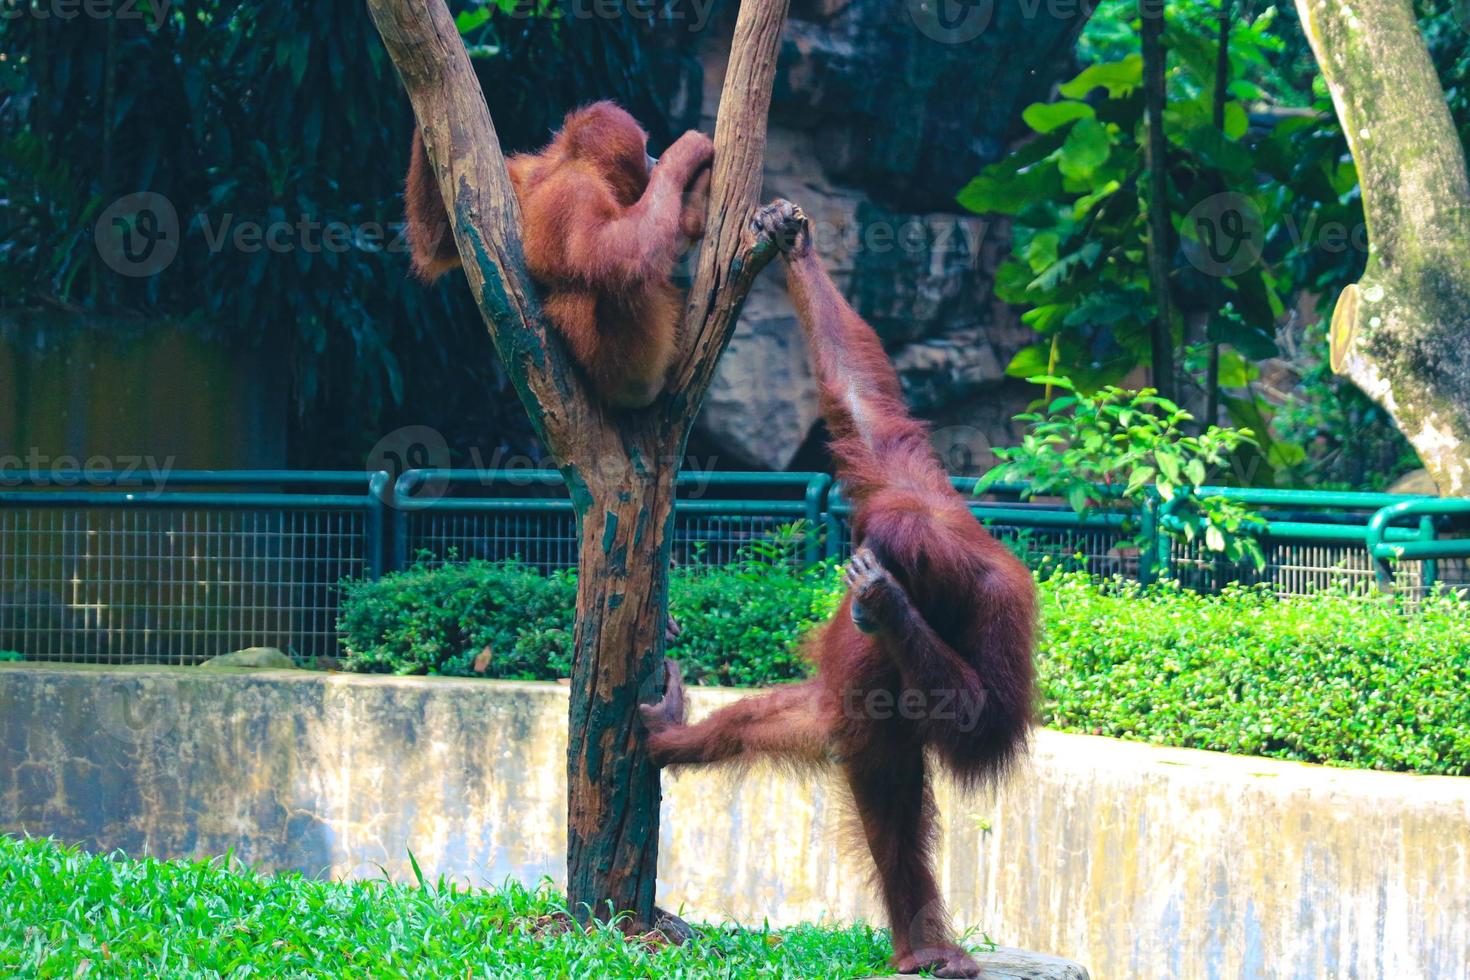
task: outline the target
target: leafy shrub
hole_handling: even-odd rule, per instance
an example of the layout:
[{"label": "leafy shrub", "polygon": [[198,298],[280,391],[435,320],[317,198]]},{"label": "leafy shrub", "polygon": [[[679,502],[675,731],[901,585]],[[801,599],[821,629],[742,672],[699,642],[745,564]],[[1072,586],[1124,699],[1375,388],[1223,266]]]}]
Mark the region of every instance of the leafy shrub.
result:
[{"label": "leafy shrub", "polygon": [[24,660],[23,654],[13,651],[0,650],[0,662],[18,662]]},{"label": "leafy shrub", "polygon": [[440,567],[419,566],[372,581],[347,582],[338,625],[347,655],[345,669],[370,673],[471,675],[476,658],[488,647],[494,676],[507,679],[534,680],[568,676],[572,649],[571,623],[575,600],[575,577],[569,573],[543,575],[523,564],[479,561]]},{"label": "leafy shrub", "polygon": [[1330,593],[1279,599],[1259,589],[1230,588],[1220,596],[1204,596],[1170,584],[1147,588],[1117,581],[1101,584],[1070,573],[1052,578],[1041,587],[1045,636],[1040,662],[1044,722],[1056,728],[1172,745],[1365,768],[1470,775],[1470,610],[1470,606],[1455,596],[1430,597],[1411,613],[1391,599]]},{"label": "leafy shrub", "polygon": [[[345,669],[362,672],[469,676],[481,651],[491,650],[483,675],[502,679],[543,680],[568,676],[572,658],[576,576],[571,570],[545,575],[525,564],[477,561],[440,567],[420,566],[373,581],[346,582],[339,627],[347,654]],[[801,635],[831,614],[841,596],[838,577],[825,566],[810,570],[751,562],[728,567],[675,571],[671,584],[671,611],[684,630],[668,651],[682,663],[692,682],[736,686],[760,686],[801,677],[807,669],[800,652]]]},{"label": "leafy shrub", "polygon": [[[1060,573],[1040,582],[1043,635],[1039,664],[1043,722],[1055,728],[1171,745],[1364,768],[1470,775],[1470,630],[1470,603],[1452,595],[1431,596],[1412,612],[1393,599],[1330,593],[1280,599],[1259,589],[1229,588],[1221,595],[1200,595],[1170,583],[1147,588],[1119,580],[1100,581],[1079,573]],[[524,565],[481,563],[415,569],[372,583],[350,583],[341,622],[350,670],[468,675],[475,655],[487,645],[493,650],[486,676],[547,680],[569,673],[575,582],[569,572],[546,576]],[[750,564],[674,573],[670,604],[684,631],[669,649],[692,683],[758,687],[804,677],[810,668],[799,651],[802,635],[834,611],[841,595],[840,579],[829,565],[810,570]]]},{"label": "leafy shrub", "polygon": [[[974,490],[979,495],[1000,479],[1027,484],[1027,496],[1060,496],[1079,514],[1117,508],[1131,513],[1154,492],[1167,502],[1183,497],[1162,528],[1191,542],[1201,539],[1207,549],[1231,560],[1250,559],[1261,568],[1265,557],[1254,535],[1265,523],[1241,503],[1217,495],[1201,496],[1196,491],[1207,482],[1210,468],[1223,466],[1240,447],[1255,444],[1252,430],[1210,425],[1192,436],[1184,430],[1194,417],[1149,387],[1135,392],[1108,385],[1091,394],[1080,391],[1068,378],[1040,375],[1029,380],[1035,383],[1066,391],[1039,411],[1020,414],[1013,418],[1029,427],[1020,446],[992,450],[1000,462],[981,479]],[[1149,544],[1135,525],[1124,529],[1135,533],[1131,543],[1142,549]]]},{"label": "leafy shrub", "polygon": [[755,567],[751,565],[711,569],[700,572],[676,572],[671,583],[671,610],[683,630],[668,654],[679,661],[690,682],[728,686],[761,686],[804,677],[810,669],[801,649],[801,639],[811,627],[828,619],[843,596],[839,577],[829,565],[805,570],[780,565]]}]

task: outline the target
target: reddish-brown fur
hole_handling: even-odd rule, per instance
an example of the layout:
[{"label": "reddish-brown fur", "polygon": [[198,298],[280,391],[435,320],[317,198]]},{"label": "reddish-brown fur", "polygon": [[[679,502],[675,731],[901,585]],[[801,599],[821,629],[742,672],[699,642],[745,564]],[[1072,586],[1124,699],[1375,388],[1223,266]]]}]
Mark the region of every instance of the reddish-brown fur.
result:
[{"label": "reddish-brown fur", "polygon": [[[523,216],[522,239],[529,272],[541,288],[544,311],[605,403],[622,408],[646,407],[662,390],[678,349],[677,330],[683,311],[683,296],[670,280],[676,260],[691,241],[702,236],[713,145],[706,135],[692,131],[679,138],[650,171],[646,133],[628,113],[612,102],[599,102],[570,112],[549,145],[537,153],[514,155],[506,162]],[[414,270],[428,282],[462,264],[441,193],[419,132],[415,131],[405,195]]]},{"label": "reddish-brown fur", "polygon": [[933,807],[929,781],[936,762],[970,785],[992,782],[1023,750],[1033,720],[1035,592],[1028,569],[981,527],[950,483],[922,426],[907,413],[898,380],[873,330],[847,305],[812,249],[801,212],[782,202],[764,210],[756,223],[766,233],[786,234],[788,286],[809,344],[839,477],[854,507],[853,536],[858,549],[846,571],[850,591],[835,617],[816,632],[808,647],[817,676],[728,706],[698,724],[685,725],[678,669],[671,665],[669,691],[661,704],[643,708],[653,758],[664,765],[746,762],[763,755],[794,763],[836,763],[845,771],[892,929],[896,966],[904,973],[931,966],[940,977],[976,977],[980,967],[952,941],[932,868]]}]

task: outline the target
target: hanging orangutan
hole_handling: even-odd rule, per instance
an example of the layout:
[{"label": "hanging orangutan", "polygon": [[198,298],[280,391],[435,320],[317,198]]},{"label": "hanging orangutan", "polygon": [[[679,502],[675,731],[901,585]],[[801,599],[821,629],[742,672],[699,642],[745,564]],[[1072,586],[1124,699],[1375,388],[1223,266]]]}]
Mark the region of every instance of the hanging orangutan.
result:
[{"label": "hanging orangutan", "polygon": [[892,932],[895,967],[904,974],[930,968],[939,977],[978,977],[979,964],[953,940],[933,871],[934,811],[930,779],[941,766],[968,786],[992,783],[1019,757],[1029,737],[1035,698],[1033,655],[1037,603],[1030,571],[979,524],[948,479],[921,424],[907,414],[898,379],[874,331],[848,306],[813,249],[808,224],[798,208],[788,204],[765,208],[756,219],[757,231],[776,236],[784,253],[789,289],[809,347],[838,476],[852,507],[853,557],[844,569],[848,592],[834,618],[813,632],[806,651],[817,669],[813,679],[779,687],[720,709],[698,724],[686,724],[680,671],[670,662],[665,698],[642,708],[652,756],[659,765],[742,764],[766,755],[788,763],[839,766],[851,791]]}]

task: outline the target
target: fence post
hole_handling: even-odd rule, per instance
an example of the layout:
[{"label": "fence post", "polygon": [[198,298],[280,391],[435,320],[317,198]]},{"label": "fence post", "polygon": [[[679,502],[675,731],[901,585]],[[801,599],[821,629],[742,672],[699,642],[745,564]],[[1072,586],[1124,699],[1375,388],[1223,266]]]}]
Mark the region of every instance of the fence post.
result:
[{"label": "fence post", "polygon": [[365,527],[366,541],[366,568],[368,577],[373,580],[381,578],[386,568],[389,547],[388,540],[390,517],[387,496],[390,491],[391,476],[385,471],[376,471],[370,477],[368,483],[368,494]]},{"label": "fence post", "polygon": [[[1426,558],[1421,561],[1421,583],[1426,592],[1434,587],[1438,577],[1437,559],[1431,558]],[[1420,539],[1427,541],[1435,541],[1437,534],[1433,518],[1429,516],[1421,517],[1420,526]]]},{"label": "fence post", "polygon": [[1151,487],[1144,495],[1140,516],[1141,521],[1138,578],[1140,584],[1150,585],[1156,582],[1158,577],[1157,563],[1159,556],[1159,534],[1156,495]]},{"label": "fence post", "polygon": [[842,504],[842,489],[840,484],[834,483],[827,495],[824,517],[826,544],[826,555],[828,559],[837,560],[841,554],[841,544],[838,521],[834,510]]},{"label": "fence post", "polygon": [[828,492],[832,484],[832,478],[826,473],[814,473],[808,481],[805,496],[806,517],[808,529],[804,543],[804,564],[808,567],[815,565],[821,558],[821,540],[827,527],[825,514]]}]

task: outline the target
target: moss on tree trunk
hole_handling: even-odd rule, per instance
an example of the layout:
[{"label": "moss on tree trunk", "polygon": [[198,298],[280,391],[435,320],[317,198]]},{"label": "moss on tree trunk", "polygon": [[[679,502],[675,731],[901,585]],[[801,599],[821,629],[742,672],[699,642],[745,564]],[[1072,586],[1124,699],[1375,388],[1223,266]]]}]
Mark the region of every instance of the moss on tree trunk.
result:
[{"label": "moss on tree trunk", "polygon": [[1445,495],[1470,495],[1470,188],[1463,151],[1409,0],[1297,0],[1297,7],[1332,97],[1358,169],[1371,249],[1362,279],[1344,290],[1334,313],[1330,332],[1332,369],[1353,381],[1392,415]]}]

